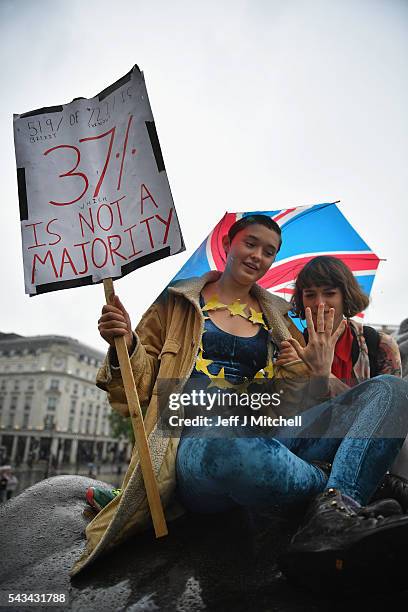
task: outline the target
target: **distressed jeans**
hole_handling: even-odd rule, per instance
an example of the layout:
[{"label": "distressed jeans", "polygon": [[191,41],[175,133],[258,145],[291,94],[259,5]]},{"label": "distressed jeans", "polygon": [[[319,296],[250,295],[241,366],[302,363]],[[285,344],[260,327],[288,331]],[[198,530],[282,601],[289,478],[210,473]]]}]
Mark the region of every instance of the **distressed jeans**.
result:
[{"label": "distressed jeans", "polygon": [[[176,469],[179,494],[184,505],[193,512],[218,512],[240,505],[257,510],[294,508],[300,504],[305,504],[326,488],[334,487],[363,505],[367,503],[384,475],[393,462],[401,447],[408,431],[408,383],[391,375],[382,375],[359,384],[343,394],[302,412],[302,426],[294,433],[284,428],[274,431],[274,437],[182,437],[177,454]],[[333,464],[329,478],[312,461],[327,462]]]}]

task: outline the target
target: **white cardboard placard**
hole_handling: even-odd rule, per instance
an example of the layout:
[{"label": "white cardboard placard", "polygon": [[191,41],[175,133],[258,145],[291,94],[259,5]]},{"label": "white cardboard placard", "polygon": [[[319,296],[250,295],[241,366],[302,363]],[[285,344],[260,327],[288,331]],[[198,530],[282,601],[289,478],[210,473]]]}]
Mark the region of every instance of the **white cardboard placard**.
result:
[{"label": "white cardboard placard", "polygon": [[184,245],[168,181],[142,72],[135,66],[129,73],[92,99],[76,99],[68,104],[38,110],[14,116],[14,130],[19,196],[25,284],[26,293],[31,295],[99,282],[108,277],[117,278],[151,262],[184,250]]}]

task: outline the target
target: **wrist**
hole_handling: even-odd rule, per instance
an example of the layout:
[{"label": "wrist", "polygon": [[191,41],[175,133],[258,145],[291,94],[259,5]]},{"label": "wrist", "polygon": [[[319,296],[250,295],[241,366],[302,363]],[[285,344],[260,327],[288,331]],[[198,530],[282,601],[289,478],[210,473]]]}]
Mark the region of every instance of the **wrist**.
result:
[{"label": "wrist", "polygon": [[311,377],[316,378],[329,378],[331,374],[331,369],[327,370],[326,368],[321,368],[317,369],[312,369],[311,372]]},{"label": "wrist", "polygon": [[136,347],[137,339],[136,341],[136,336],[132,333],[130,337],[126,339],[126,343],[129,355],[132,355]]},{"label": "wrist", "polygon": [[330,393],[329,376],[311,376],[309,386],[310,384],[310,391],[312,397],[318,397],[323,398],[328,397]]}]

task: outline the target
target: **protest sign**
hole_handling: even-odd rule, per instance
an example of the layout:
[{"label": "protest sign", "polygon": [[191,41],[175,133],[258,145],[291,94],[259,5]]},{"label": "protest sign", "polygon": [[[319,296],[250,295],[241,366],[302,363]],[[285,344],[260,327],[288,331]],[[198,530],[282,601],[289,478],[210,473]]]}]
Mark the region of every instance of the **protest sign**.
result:
[{"label": "protest sign", "polygon": [[118,278],[144,265],[185,250],[173,202],[142,72],[135,66],[129,73],[92,99],[79,98],[68,104],[41,109],[14,116],[14,128],[25,283],[25,292],[32,295],[99,282],[107,277]]},{"label": "protest sign", "polygon": [[[168,182],[143,76],[136,65],[128,74],[90,100],[79,98],[67,105],[44,108],[14,116],[14,130],[26,294],[34,295],[103,281],[107,304],[112,304],[114,299],[113,278],[117,278],[149,263],[184,250],[184,245]],[[114,340],[140,460],[140,464],[156,537],[167,535],[167,526],[150,455],[144,423],[125,339],[122,335]]]}]

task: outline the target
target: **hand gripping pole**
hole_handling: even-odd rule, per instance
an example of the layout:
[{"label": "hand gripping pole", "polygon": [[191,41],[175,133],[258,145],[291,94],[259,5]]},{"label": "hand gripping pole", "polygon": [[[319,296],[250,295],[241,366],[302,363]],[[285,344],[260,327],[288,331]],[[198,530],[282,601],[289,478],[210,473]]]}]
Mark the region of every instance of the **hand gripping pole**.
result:
[{"label": "hand gripping pole", "polygon": [[[142,473],[156,538],[164,536],[168,534],[166,522],[152,463],[145,430],[144,423],[130,361],[125,339],[123,336],[115,337],[115,346],[117,354],[130,415],[139,456]],[[113,303],[115,294],[114,292],[113,279],[109,278],[103,281],[106,301],[108,305]]]}]

